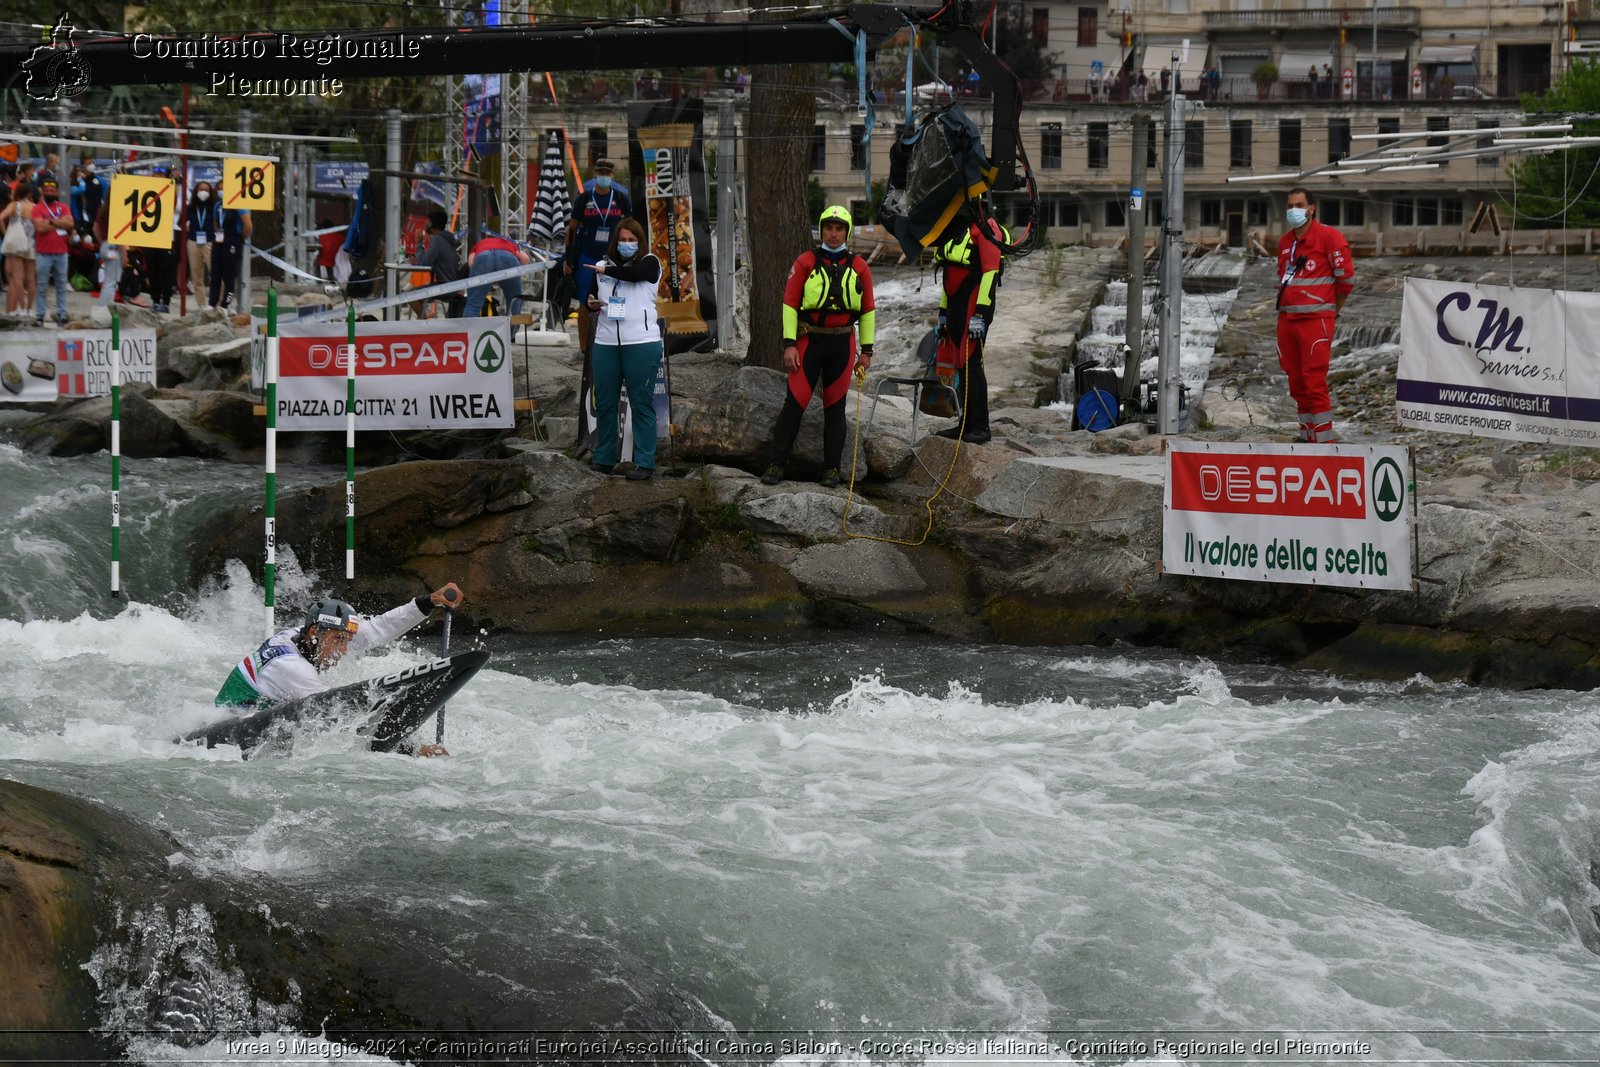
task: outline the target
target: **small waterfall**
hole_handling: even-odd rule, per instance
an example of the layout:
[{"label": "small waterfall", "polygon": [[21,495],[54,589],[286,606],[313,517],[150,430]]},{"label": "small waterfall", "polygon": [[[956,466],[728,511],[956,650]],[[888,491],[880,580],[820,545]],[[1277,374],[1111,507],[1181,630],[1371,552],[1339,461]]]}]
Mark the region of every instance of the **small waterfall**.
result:
[{"label": "small waterfall", "polygon": [[[1212,353],[1237,292],[1237,268],[1232,270],[1235,288],[1197,292],[1184,291],[1182,303],[1179,374],[1192,399],[1199,397],[1207,382]],[[1090,310],[1089,331],[1077,341],[1077,362],[1092,361],[1120,371],[1123,367],[1128,323],[1127,286],[1125,281],[1109,281],[1102,302]],[[1155,284],[1147,279],[1141,356],[1138,372],[1142,380],[1156,375],[1161,321],[1155,310]],[[1228,275],[1228,263],[1214,262],[1218,257],[1207,256],[1190,267],[1207,266],[1206,276],[1214,280]],[[1071,372],[1060,376],[1060,397],[1069,407],[1075,399]]]},{"label": "small waterfall", "polygon": [[1386,345],[1397,345],[1401,343],[1401,329],[1399,323],[1389,324],[1363,324],[1348,327],[1341,323],[1336,329],[1335,343],[1345,342],[1350,350],[1368,349]]}]

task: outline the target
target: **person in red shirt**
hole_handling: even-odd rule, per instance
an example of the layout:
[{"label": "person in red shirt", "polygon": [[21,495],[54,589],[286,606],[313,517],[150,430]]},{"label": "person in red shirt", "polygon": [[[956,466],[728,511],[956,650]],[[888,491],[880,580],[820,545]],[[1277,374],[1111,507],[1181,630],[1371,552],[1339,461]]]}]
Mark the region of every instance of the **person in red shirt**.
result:
[{"label": "person in red shirt", "polygon": [[324,218],[318,221],[318,229],[326,231],[318,235],[319,252],[315,262],[319,275],[325,280],[333,280],[338,252],[342,249],[348,228],[334,229],[331,220]]},{"label": "person in red shirt", "polygon": [[1346,239],[1336,230],[1315,220],[1315,195],[1298,186],[1288,193],[1286,220],[1290,229],[1280,239],[1277,262],[1279,285],[1277,335],[1279,360],[1298,410],[1301,442],[1335,443],[1332,408],[1327,381],[1336,317],[1353,288],[1354,264]]},{"label": "person in red shirt", "polygon": [[52,177],[46,177],[38,183],[42,198],[32,209],[35,242],[37,281],[35,308],[35,324],[41,327],[44,322],[48,288],[53,277],[56,287],[56,324],[63,327],[67,322],[66,295],[69,288],[67,234],[75,229],[76,224],[69,208],[59,202],[58,182]]},{"label": "person in red shirt", "polygon": [[[469,261],[469,276],[481,276],[530,263],[532,258],[514,242],[498,234],[488,233],[470,248]],[[481,313],[492,283],[469,287],[462,317],[478,317]],[[506,301],[506,313],[515,315],[521,295],[521,277],[511,277],[498,282]]]}]

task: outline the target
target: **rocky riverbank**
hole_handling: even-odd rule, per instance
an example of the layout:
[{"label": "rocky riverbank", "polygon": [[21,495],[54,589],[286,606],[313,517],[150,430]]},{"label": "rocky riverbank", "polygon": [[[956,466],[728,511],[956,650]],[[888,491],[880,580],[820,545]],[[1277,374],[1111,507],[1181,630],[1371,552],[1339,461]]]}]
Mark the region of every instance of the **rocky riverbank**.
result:
[{"label": "rocky riverbank", "polygon": [[[1418,591],[1390,592],[1222,581],[1160,574],[1162,440],[1135,424],[1097,435],[1069,431],[1065,412],[1031,406],[1050,396],[1115,261],[1107,252],[1067,250],[1049,261],[1042,253],[1010,266],[990,354],[995,440],[978,446],[914,434],[908,401],[888,396],[873,412],[870,392],[849,400],[852,486],[830,491],[804,479],[766,488],[756,478],[783,391],[781,375],[714,354],[672,359],[674,437],[663,458],[676,474],[641,483],[601,477],[567,454],[575,430],[578,359],[574,348],[527,349],[514,370],[520,391],[538,401],[537,415],[508,434],[420,435],[408,451],[473,458],[374,467],[357,482],[359,596],[379,607],[450,578],[470,584],[475,623],[526,632],[788,632],[813,627],[890,628],[978,640],[1052,644],[1125,641],[1399,679],[1418,674],[1499,686],[1592,687],[1600,678],[1600,547],[1592,512],[1600,502],[1600,466],[1591,453],[1398,429],[1393,422],[1393,383],[1403,274],[1499,281],[1490,260],[1362,261],[1334,360],[1338,428],[1344,440],[1417,446]],[[1251,261],[1224,329],[1189,435],[1217,440],[1288,441],[1294,419],[1274,353],[1271,265]],[[147,439],[246,460],[260,447],[237,391],[159,390],[129,406],[153,424]],[[278,544],[326,575],[342,570],[343,487],[333,485],[279,501]],[[212,520],[195,541],[192,574],[200,582],[237,557],[258,568],[263,555],[260,510],[247,506]],[[932,301],[907,280],[879,310],[886,336],[875,373],[905,373],[915,341],[932,321]],[[87,446],[104,420],[92,401],[19,428],[26,446],[52,452],[65,439]],[[1592,257],[1582,262],[1520,266],[1521,284],[1575,285],[1597,273]],[[791,475],[812,478],[820,467],[820,417],[809,414]],[[327,461],[340,453],[333,435],[294,435],[296,455]],[[362,434],[368,463],[395,459],[389,434]],[[192,382],[235,387],[212,354]]]},{"label": "rocky riverbank", "polygon": [[[470,1034],[483,1043],[473,1060],[527,1062],[515,1049],[531,1032],[546,1035],[551,1049],[578,1048],[598,1031],[619,1039],[640,1038],[640,1049],[666,1046],[656,1062],[686,1060],[658,1038],[682,1029],[715,1030],[716,1024],[701,1007],[664,989],[657,975],[577,934],[529,931],[541,943],[518,960],[494,962],[498,973],[523,978],[514,989],[453,958],[452,950],[376,902],[362,910],[334,907],[262,878],[245,883],[208,874],[177,842],[96,804],[0,779],[0,1061],[119,1062],[131,1039],[196,1047],[225,1036],[248,1041],[263,1033],[308,1033],[401,1060],[460,1062],[446,1042],[454,1035]],[[575,1051],[543,1057],[553,1062],[589,1059]]]}]

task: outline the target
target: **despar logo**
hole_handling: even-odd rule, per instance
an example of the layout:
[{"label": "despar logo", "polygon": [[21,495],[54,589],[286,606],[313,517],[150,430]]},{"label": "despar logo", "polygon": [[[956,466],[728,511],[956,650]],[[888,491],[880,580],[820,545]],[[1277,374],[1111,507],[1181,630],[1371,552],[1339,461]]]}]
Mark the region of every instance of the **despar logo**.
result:
[{"label": "despar logo", "polygon": [[1177,510],[1200,512],[1365,520],[1366,516],[1366,473],[1364,460],[1359,456],[1195,452],[1172,452],[1172,507]]},{"label": "despar logo", "polygon": [[[1524,322],[1522,316],[1512,316],[1510,309],[1491,299],[1480,299],[1477,304],[1480,313],[1474,313],[1471,297],[1467,292],[1459,291],[1447,294],[1436,304],[1436,330],[1439,337],[1452,346],[1469,347],[1479,353],[1498,351],[1522,353],[1528,350],[1519,344]],[[1474,337],[1470,342],[1458,334]]]},{"label": "despar logo", "polygon": [[1372,468],[1370,494],[1373,512],[1382,522],[1392,522],[1404,513],[1407,483],[1399,465],[1394,459],[1383,457]]},{"label": "despar logo", "polygon": [[88,89],[90,82],[90,68],[87,61],[78,50],[73,39],[76,32],[69,13],[62,10],[51,31],[51,43],[38,46],[22,67],[28,75],[24,90],[34,99],[47,101],[80,95]]},{"label": "despar logo", "polygon": [[[469,335],[464,332],[406,335],[377,335],[358,340],[356,376],[461,374],[467,370]],[[322,337],[285,337],[280,340],[280,374],[286,376],[344,376],[348,371],[339,351],[346,344],[342,337]]]},{"label": "despar logo", "polygon": [[505,359],[505,344],[497,333],[490,331],[481,335],[474,353],[474,361],[480,373],[491,374],[499,370]]}]

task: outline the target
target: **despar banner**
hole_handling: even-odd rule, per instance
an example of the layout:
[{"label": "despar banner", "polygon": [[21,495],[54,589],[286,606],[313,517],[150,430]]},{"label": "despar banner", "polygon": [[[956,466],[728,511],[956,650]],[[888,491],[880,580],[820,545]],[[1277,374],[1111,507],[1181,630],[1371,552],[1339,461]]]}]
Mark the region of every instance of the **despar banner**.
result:
[{"label": "despar banner", "polygon": [[1600,294],[1420,280],[1407,277],[1403,296],[1400,355],[1396,383],[1397,418],[1402,426],[1513,440],[1593,445],[1600,437],[1600,364],[1592,350],[1592,338],[1600,335]]},{"label": "despar banner", "polygon": [[678,100],[636,101],[629,104],[631,188],[636,216],[648,227],[651,250],[661,262],[663,275],[658,287],[658,314],[666,323],[665,345],[668,352],[689,349],[714,332],[716,316],[709,221],[709,198],[703,153],[703,102],[696,97]]},{"label": "despar banner", "polygon": [[1257,445],[1173,440],[1168,443],[1162,561],[1165,572],[1229,579],[1381,589],[1414,589],[1415,510],[1410,450],[1399,446]]},{"label": "despar banner", "polygon": [[[70,331],[17,330],[0,333],[0,403],[50,402],[59,399],[109,395],[112,383],[113,365],[110,330]],[[157,336],[153,329],[121,330],[120,343],[122,363],[121,384],[145,383],[155,385]]]},{"label": "despar banner", "polygon": [[[514,417],[509,349],[509,319],[503,317],[358,324],[356,342],[356,428],[363,430],[395,430],[511,427]],[[344,429],[347,390],[346,327],[336,322],[280,325],[277,429],[289,431],[334,431]]]}]

